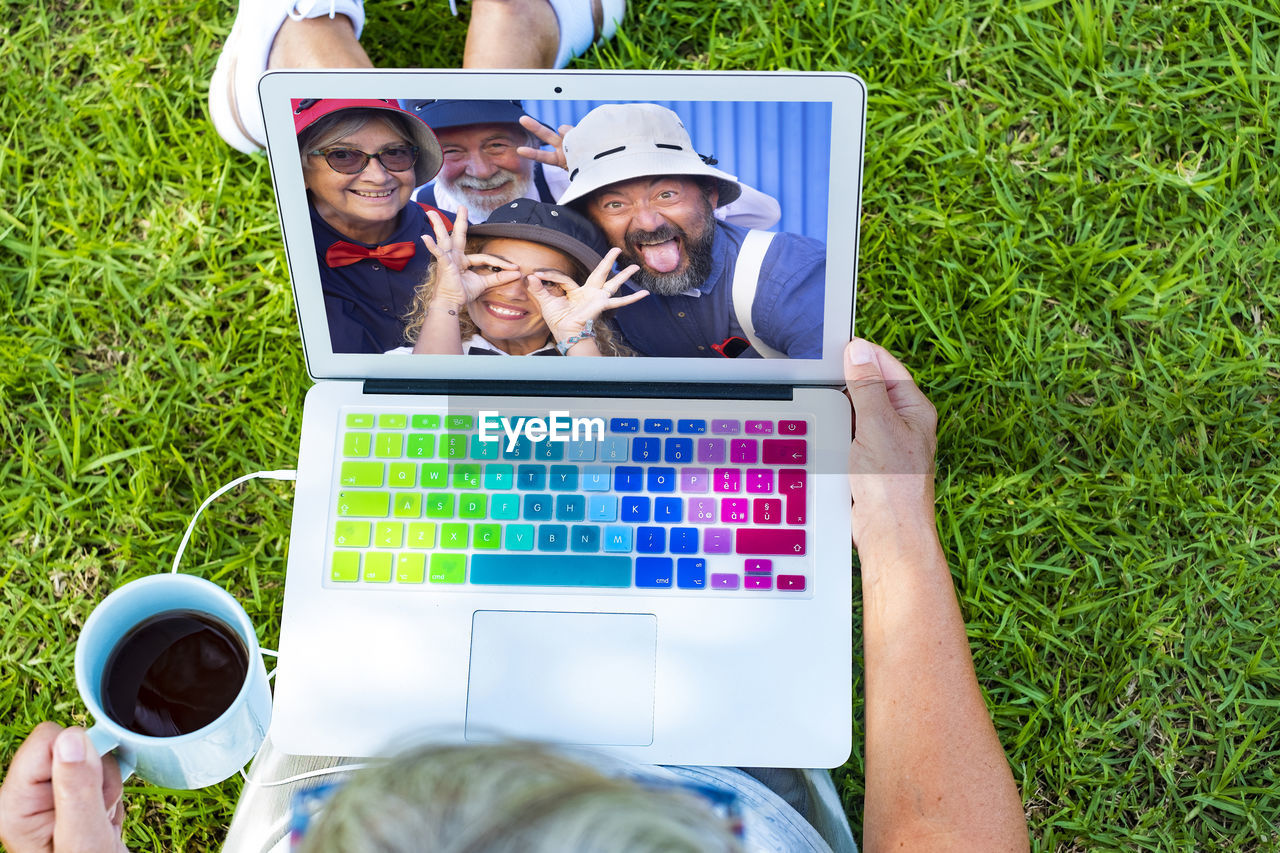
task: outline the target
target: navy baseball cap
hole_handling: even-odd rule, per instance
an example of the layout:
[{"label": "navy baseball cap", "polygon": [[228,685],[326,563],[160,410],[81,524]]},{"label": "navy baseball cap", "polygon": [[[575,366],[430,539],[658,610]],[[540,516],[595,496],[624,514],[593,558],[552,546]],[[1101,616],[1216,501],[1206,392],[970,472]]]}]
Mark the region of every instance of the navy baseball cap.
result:
[{"label": "navy baseball cap", "polygon": [[594,270],[610,248],[605,237],[593,223],[581,214],[567,207],[520,198],[495,210],[484,223],[471,226],[468,230],[468,236],[505,237],[543,244],[563,252],[583,264],[588,271]]},{"label": "navy baseball cap", "polygon": [[519,100],[429,100],[401,99],[400,103],[404,109],[420,118],[431,128],[447,128],[477,124],[498,123],[518,124],[520,117],[526,115]]}]

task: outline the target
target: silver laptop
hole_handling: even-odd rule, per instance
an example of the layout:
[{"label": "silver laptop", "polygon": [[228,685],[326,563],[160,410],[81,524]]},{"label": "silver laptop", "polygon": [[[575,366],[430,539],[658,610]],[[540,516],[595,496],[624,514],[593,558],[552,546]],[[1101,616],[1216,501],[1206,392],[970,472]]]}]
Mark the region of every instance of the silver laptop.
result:
[{"label": "silver laptop", "polygon": [[[632,760],[655,763],[830,767],[844,763],[851,750],[851,555],[847,474],[850,408],[842,389],[842,350],[853,329],[865,114],[865,86],[853,75],[783,73],[328,71],[268,73],[260,84],[272,171],[309,373],[315,381],[305,400],[271,737],[288,754],[373,755],[422,738],[456,742],[517,737],[593,746]],[[328,267],[326,201],[309,193],[297,136],[296,119],[322,99],[380,99],[426,116],[439,98],[512,105],[550,128],[578,124],[606,104],[658,104],[677,114],[702,162],[733,179],[757,205],[738,216],[781,247],[821,247],[818,291],[780,284],[758,326],[809,321],[803,342],[761,358],[731,299],[722,299],[721,328],[688,340],[685,355],[647,355],[688,311],[709,310],[730,282],[638,302],[670,312],[671,324],[621,308],[604,320],[636,354],[588,358],[390,353],[402,341],[350,344],[354,311],[335,294],[332,268],[382,269],[380,247],[349,239],[369,256]],[[715,226],[737,241],[748,230],[718,207]],[[776,255],[772,275],[785,276],[797,255]],[[551,186],[578,178],[546,166]],[[307,156],[322,170],[334,162],[328,150]]]}]

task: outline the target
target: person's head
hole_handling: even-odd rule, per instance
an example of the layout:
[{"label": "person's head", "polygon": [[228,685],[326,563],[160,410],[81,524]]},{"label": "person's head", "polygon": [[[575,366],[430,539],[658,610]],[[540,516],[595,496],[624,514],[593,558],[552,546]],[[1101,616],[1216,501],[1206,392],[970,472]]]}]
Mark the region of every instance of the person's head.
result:
[{"label": "person's head", "polygon": [[[465,253],[491,255],[516,265],[523,278],[488,290],[458,313],[463,340],[477,334],[503,351],[515,355],[531,353],[550,343],[550,331],[542,317],[540,305],[529,289],[528,276],[535,275],[552,294],[562,293],[564,284],[582,284],[609,249],[599,231],[584,217],[570,209],[521,198],[495,211],[486,222],[470,227]],[[406,339],[411,342],[417,338],[427,308],[436,290],[436,268],[434,264],[415,296],[406,329]],[[621,355],[627,353],[605,323],[595,326],[596,343],[604,355]]]},{"label": "person's head", "polygon": [[438,136],[444,156],[443,166],[436,178],[436,200],[442,203],[463,204],[480,217],[486,217],[500,207],[528,194],[533,184],[533,162],[516,154],[517,146],[538,147],[541,143],[519,124],[519,118],[525,114],[520,101],[445,100],[407,101],[405,107],[424,120]]},{"label": "person's head", "polygon": [[584,211],[604,232],[609,243],[623,249],[619,264],[636,263],[640,268],[631,283],[658,294],[675,294],[701,285],[710,271],[715,209],[736,199],[742,191],[735,177],[713,167],[714,161],[698,155],[679,117],[669,109],[653,104],[604,105],[589,112],[564,138],[564,149],[571,182],[559,201]]},{"label": "person's head", "polygon": [[580,853],[726,853],[742,849],[725,821],[690,793],[675,789],[652,789],[630,780],[610,778],[590,767],[538,746],[519,744],[438,746],[415,749],[380,766],[359,772],[339,790],[301,840],[304,853],[406,853],[423,850],[452,853],[546,853],[570,850]]},{"label": "person's head", "polygon": [[415,186],[430,179],[439,169],[443,158],[437,140],[425,124],[400,108],[394,100],[372,99],[307,99],[295,101],[294,111],[304,182],[317,213],[339,233],[368,243],[377,243],[393,234],[398,215],[408,202]]}]

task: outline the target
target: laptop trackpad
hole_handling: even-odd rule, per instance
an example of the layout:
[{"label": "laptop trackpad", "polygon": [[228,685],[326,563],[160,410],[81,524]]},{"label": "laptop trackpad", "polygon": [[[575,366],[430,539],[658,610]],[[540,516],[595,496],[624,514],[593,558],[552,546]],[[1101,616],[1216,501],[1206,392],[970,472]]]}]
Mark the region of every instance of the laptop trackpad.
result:
[{"label": "laptop trackpad", "polygon": [[473,620],[465,733],[468,740],[491,740],[505,736],[574,744],[645,745],[652,743],[655,688],[656,616],[648,614],[476,611]]}]

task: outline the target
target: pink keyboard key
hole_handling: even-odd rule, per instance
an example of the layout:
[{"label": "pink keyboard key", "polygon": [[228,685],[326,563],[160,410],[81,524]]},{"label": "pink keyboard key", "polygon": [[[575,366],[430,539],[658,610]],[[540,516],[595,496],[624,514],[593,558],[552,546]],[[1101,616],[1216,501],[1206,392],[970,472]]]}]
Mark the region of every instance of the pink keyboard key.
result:
[{"label": "pink keyboard key", "polygon": [[698,463],[707,464],[723,463],[726,458],[726,440],[721,438],[702,438],[697,440],[696,450]]},{"label": "pink keyboard key", "polygon": [[800,555],[805,553],[806,533],[803,529],[780,528],[782,529],[736,529],[736,553],[741,554],[774,555]]},{"label": "pink keyboard key", "polygon": [[806,578],[802,575],[779,575],[777,578],[777,590],[803,591],[806,587]]},{"label": "pink keyboard key", "polygon": [[745,433],[751,435],[764,435],[773,434],[773,423],[770,421],[747,421]]},{"label": "pink keyboard key", "polygon": [[745,560],[745,571],[748,573],[772,573],[772,561],[768,559],[753,558]]},{"label": "pink keyboard key", "polygon": [[778,422],[778,433],[785,436],[796,435],[804,435],[807,431],[807,425],[805,421],[793,420],[783,420]]},{"label": "pink keyboard key", "polygon": [[752,523],[757,524],[780,524],[782,520],[782,501],[778,499],[770,499],[758,498],[753,501],[753,508]]},{"label": "pink keyboard key", "polygon": [[759,469],[748,469],[746,473],[746,489],[747,493],[768,494],[773,492],[774,475],[772,469],[757,468]]},{"label": "pink keyboard key", "polygon": [[712,420],[711,431],[713,434],[724,435],[735,435],[740,433],[741,429],[740,422],[736,420]]},{"label": "pink keyboard key", "polygon": [[763,463],[771,465],[804,465],[807,458],[807,442],[803,439],[764,439],[763,444]]},{"label": "pink keyboard key", "polygon": [[709,490],[710,482],[708,469],[703,468],[682,468],[680,472],[680,492],[694,494],[705,493]]},{"label": "pink keyboard key", "polygon": [[778,473],[778,492],[784,496],[785,502],[785,517],[786,523],[796,525],[805,523],[806,515],[806,471],[798,469],[780,469]]},{"label": "pink keyboard key", "polygon": [[708,554],[719,553],[730,553],[732,544],[732,531],[727,528],[705,528],[703,536],[703,552]]},{"label": "pink keyboard key", "polygon": [[722,589],[735,590],[739,588],[739,575],[714,573],[711,576],[711,587],[714,589]]},{"label": "pink keyboard key", "polygon": [[747,519],[747,499],[743,498],[723,498],[721,501],[721,510],[720,521],[723,523],[744,523]]},{"label": "pink keyboard key", "polygon": [[730,462],[737,464],[756,464],[758,456],[757,439],[731,439],[730,444]]},{"label": "pink keyboard key", "polygon": [[768,590],[772,588],[772,577],[768,575],[747,575],[744,580],[744,589]]},{"label": "pink keyboard key", "polygon": [[714,523],[717,513],[717,500],[713,498],[690,498],[688,502],[688,519],[691,523],[700,524]]},{"label": "pink keyboard key", "polygon": [[720,493],[736,493],[741,491],[740,472],[737,468],[716,468],[713,472],[713,491]]}]

